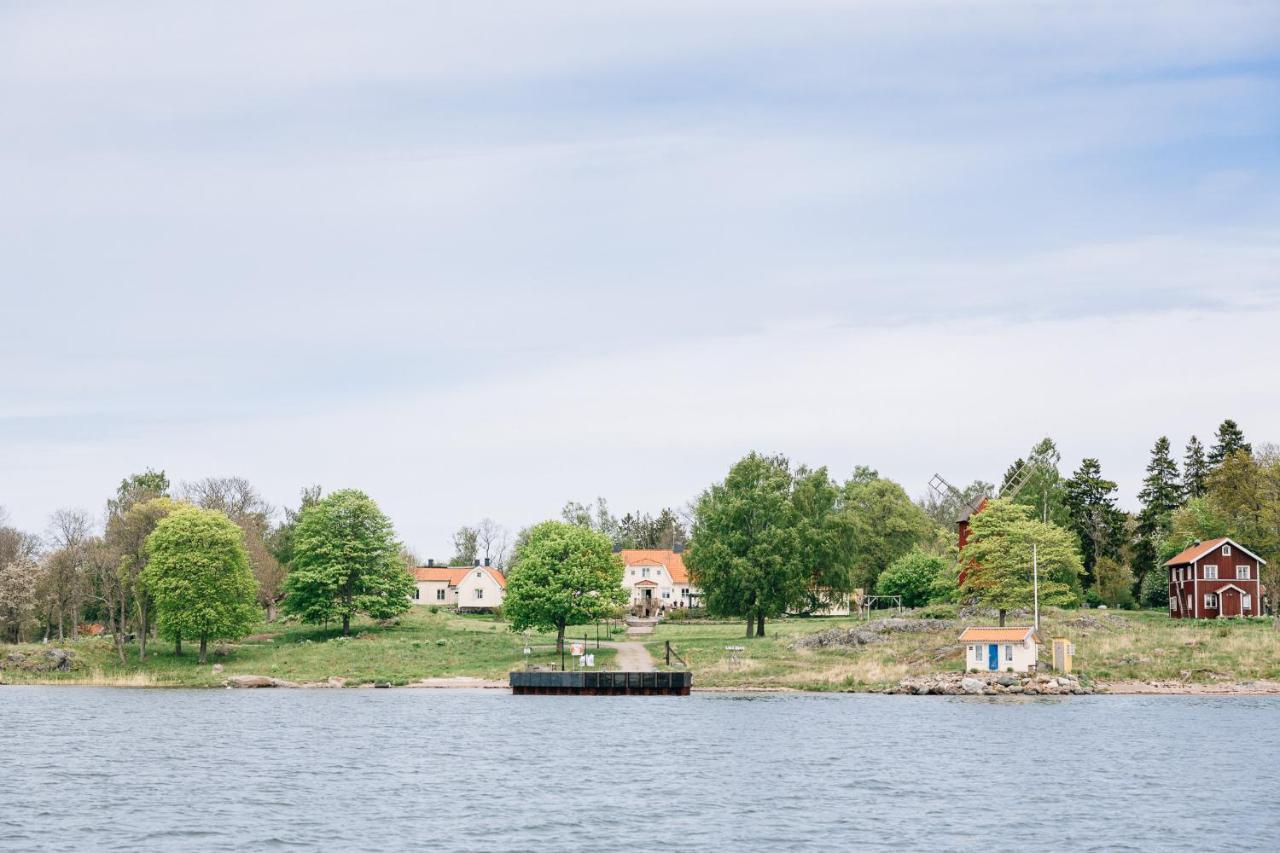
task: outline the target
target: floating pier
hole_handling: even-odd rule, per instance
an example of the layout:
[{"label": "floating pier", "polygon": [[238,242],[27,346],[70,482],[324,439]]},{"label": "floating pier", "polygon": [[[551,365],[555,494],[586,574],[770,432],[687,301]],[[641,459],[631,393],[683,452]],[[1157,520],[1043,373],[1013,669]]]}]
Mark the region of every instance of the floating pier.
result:
[{"label": "floating pier", "polygon": [[692,675],[689,671],[669,672],[621,672],[603,671],[553,672],[519,671],[509,673],[509,684],[515,695],[668,695],[688,696],[691,689]]}]

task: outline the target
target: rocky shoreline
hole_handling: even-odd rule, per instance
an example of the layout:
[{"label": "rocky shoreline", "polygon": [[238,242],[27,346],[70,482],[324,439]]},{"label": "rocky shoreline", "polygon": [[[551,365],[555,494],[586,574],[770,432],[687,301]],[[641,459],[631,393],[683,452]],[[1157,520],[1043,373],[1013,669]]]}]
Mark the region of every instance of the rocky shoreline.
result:
[{"label": "rocky shoreline", "polygon": [[1094,687],[1083,684],[1077,676],[1066,674],[1044,674],[1026,675],[988,672],[972,673],[949,672],[908,677],[895,686],[882,691],[886,694],[909,695],[1088,695],[1098,692]]}]

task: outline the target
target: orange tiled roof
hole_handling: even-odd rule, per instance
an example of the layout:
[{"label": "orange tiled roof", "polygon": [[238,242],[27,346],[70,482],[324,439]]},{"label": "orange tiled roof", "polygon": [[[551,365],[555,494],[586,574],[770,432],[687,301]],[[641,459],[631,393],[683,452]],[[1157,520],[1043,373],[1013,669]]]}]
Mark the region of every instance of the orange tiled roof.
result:
[{"label": "orange tiled roof", "polygon": [[1226,537],[1220,537],[1210,540],[1204,541],[1188,548],[1166,561],[1165,566],[1179,565],[1193,562],[1199,558],[1222,545],[1231,541]]},{"label": "orange tiled roof", "polygon": [[456,586],[466,575],[472,567],[429,567],[421,566],[413,569],[413,574],[416,581],[428,581],[445,582],[452,586]]},{"label": "orange tiled roof", "polygon": [[688,572],[684,563],[682,554],[672,550],[660,549],[623,549],[620,553],[626,566],[646,564],[660,564],[665,567],[669,574],[673,583],[680,584],[689,584]]},{"label": "orange tiled roof", "polygon": [[1029,634],[1034,635],[1034,629],[1030,627],[967,627],[960,637],[958,642],[1023,642]]}]

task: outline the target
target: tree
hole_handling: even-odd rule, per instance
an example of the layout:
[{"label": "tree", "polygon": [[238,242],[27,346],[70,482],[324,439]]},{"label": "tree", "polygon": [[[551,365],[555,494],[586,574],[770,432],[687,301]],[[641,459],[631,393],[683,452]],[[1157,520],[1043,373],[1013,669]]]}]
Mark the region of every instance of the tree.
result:
[{"label": "tree", "polygon": [[286,575],[293,562],[295,535],[298,522],[302,513],[309,507],[319,502],[322,496],[322,489],[318,484],[302,489],[298,509],[284,508],[285,519],[268,535],[268,545],[272,554],[282,567]]},{"label": "tree", "polygon": [[959,496],[948,492],[940,496],[932,492],[918,502],[918,506],[931,518],[936,525],[949,533],[953,533],[959,518],[968,513],[976,502],[995,493],[995,488],[993,484],[980,480],[976,480],[959,491]]},{"label": "tree", "polygon": [[1161,436],[1153,447],[1142,488],[1138,496],[1142,506],[1137,519],[1137,535],[1133,551],[1134,564],[1139,579],[1138,586],[1148,572],[1158,572],[1163,578],[1164,572],[1158,564],[1158,541],[1171,531],[1173,513],[1182,505],[1184,493],[1176,461],[1172,458],[1170,442],[1167,437]]},{"label": "tree", "polygon": [[3,523],[3,514],[0,512],[0,636],[8,642],[16,643],[22,640],[25,628],[31,625],[36,615],[37,593],[40,571],[37,559],[41,542],[37,537]]},{"label": "tree", "polygon": [[929,516],[911,500],[901,486],[894,482],[880,477],[875,470],[860,465],[843,487],[840,511],[847,516],[852,526],[852,574],[853,586],[870,590],[875,588],[878,576],[887,566],[919,545],[940,537],[941,531]]},{"label": "tree", "polygon": [[[127,610],[132,609],[136,619],[140,661],[145,660],[148,636],[152,626],[150,620],[150,596],[140,578],[146,566],[147,557],[145,545],[147,538],[162,519],[179,505],[169,498],[161,496],[140,500],[120,500],[115,503],[106,527],[106,541],[116,555],[123,594],[121,603]],[[139,490],[133,497],[151,495],[151,491]]]},{"label": "tree", "polygon": [[879,575],[875,589],[876,595],[897,595],[902,597],[902,605],[909,607],[918,607],[928,603],[936,586],[939,576],[947,572],[948,562],[942,557],[931,554],[918,546],[895,560]]},{"label": "tree", "polygon": [[1131,567],[1108,556],[1099,558],[1094,568],[1094,593],[1100,601],[1110,607],[1130,607],[1133,603],[1134,576]]},{"label": "tree", "polygon": [[70,616],[70,631],[72,638],[78,638],[78,628],[85,595],[86,573],[86,546],[92,535],[92,526],[88,514],[82,510],[59,509],[51,515],[47,535],[48,543],[52,549],[46,558],[45,576],[48,586],[48,600],[55,612],[58,639],[63,640],[66,634],[65,619]]},{"label": "tree", "polygon": [[250,567],[242,528],[219,511],[184,505],[163,518],[147,539],[148,562],[141,578],[155,604],[155,614],[161,633],[175,641],[175,652],[180,655],[183,636],[199,639],[199,663],[206,663],[208,639],[238,639],[250,631],[259,614],[256,602],[258,584]]},{"label": "tree", "polygon": [[1067,510],[1069,527],[1079,538],[1083,552],[1084,584],[1086,588],[1093,586],[1094,566],[1103,556],[1118,558],[1124,538],[1125,515],[1116,507],[1114,494],[1118,484],[1102,477],[1100,462],[1093,458],[1085,458],[1080,467],[1064,485],[1064,503]]},{"label": "tree", "polygon": [[1033,517],[1034,509],[1005,499],[989,501],[983,512],[973,515],[970,522],[970,537],[960,556],[966,572],[962,593],[973,596],[983,603],[996,608],[1003,626],[1007,610],[1032,606],[1033,601],[1033,544],[1035,548],[1039,579],[1039,598],[1042,603],[1067,606],[1078,602],[1079,577],[1083,571],[1076,538],[1068,531]]},{"label": "tree", "polygon": [[1200,497],[1205,493],[1208,467],[1202,443],[1194,434],[1188,442],[1184,456],[1184,476],[1183,480],[1184,500]]},{"label": "tree", "polygon": [[457,566],[469,566],[473,565],[479,551],[478,538],[480,533],[476,527],[464,526],[453,534],[453,541],[455,552],[450,564]]},{"label": "tree", "polygon": [[1229,457],[1237,452],[1242,451],[1247,455],[1252,455],[1252,445],[1246,442],[1242,431],[1234,420],[1226,419],[1220,425],[1217,431],[1215,444],[1208,453],[1207,464],[1210,471],[1219,467]]},{"label": "tree", "polygon": [[627,592],[622,586],[623,564],[608,537],[581,525],[549,520],[533,527],[520,547],[515,565],[508,574],[503,609],[514,631],[532,628],[553,629],[557,632],[557,652],[562,652],[566,625],[592,621],[608,615],[627,601]]},{"label": "tree", "polygon": [[359,490],[349,489],[336,492],[303,509],[294,532],[292,568],[285,581],[284,610],[309,623],[324,624],[340,618],[343,636],[349,635],[351,617],[361,612],[376,620],[389,618],[409,610],[414,586],[413,579],[400,558],[400,546],[395,537],[391,523],[372,499]]},{"label": "tree", "polygon": [[486,517],[481,520],[476,528],[476,539],[477,557],[483,560],[486,565],[491,565],[500,567],[504,565],[507,551],[509,534],[505,528],[490,518]]},{"label": "tree", "polygon": [[163,470],[158,472],[149,468],[139,474],[134,474],[122,480],[117,489],[116,496],[108,500],[107,510],[109,516],[122,514],[135,505],[156,498],[170,496],[170,483]]},{"label": "tree", "polygon": [[282,585],[286,570],[267,542],[271,535],[271,521],[276,509],[265,500],[246,478],[238,477],[210,477],[191,483],[183,483],[184,498],[197,506],[219,511],[241,528],[244,534],[244,543],[258,588],[259,603],[267,612],[267,621],[274,621],[278,604],[283,595]]},{"label": "tree", "polygon": [[1047,436],[1034,446],[1026,460],[1019,459],[1007,470],[1002,481],[1002,493],[1009,483],[1021,462],[1031,466],[1031,473],[1023,487],[1013,498],[1015,502],[1033,508],[1035,516],[1043,522],[1056,524],[1060,527],[1069,527],[1069,515],[1066,505],[1065,483],[1056,465],[1057,451],[1055,442]]},{"label": "tree", "polygon": [[843,496],[841,488],[831,480],[825,467],[811,470],[801,465],[794,474],[791,498],[794,511],[796,558],[802,575],[808,579],[800,606],[793,609],[806,613],[823,610],[846,601],[854,586],[854,563],[857,553],[858,518],[855,513],[843,511]]}]

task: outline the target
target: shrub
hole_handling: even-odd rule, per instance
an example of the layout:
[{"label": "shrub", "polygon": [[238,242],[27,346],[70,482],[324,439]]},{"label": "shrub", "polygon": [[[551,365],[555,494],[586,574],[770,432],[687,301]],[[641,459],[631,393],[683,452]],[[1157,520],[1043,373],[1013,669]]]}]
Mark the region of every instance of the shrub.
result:
[{"label": "shrub", "polygon": [[946,603],[933,603],[919,609],[916,614],[919,618],[926,619],[954,619],[958,618],[958,609],[955,605]]},{"label": "shrub", "polygon": [[918,548],[914,549],[891,563],[879,576],[875,589],[876,595],[898,595],[902,597],[902,605],[909,607],[920,607],[928,602],[936,580],[946,569],[947,563],[943,558],[932,555]]}]

